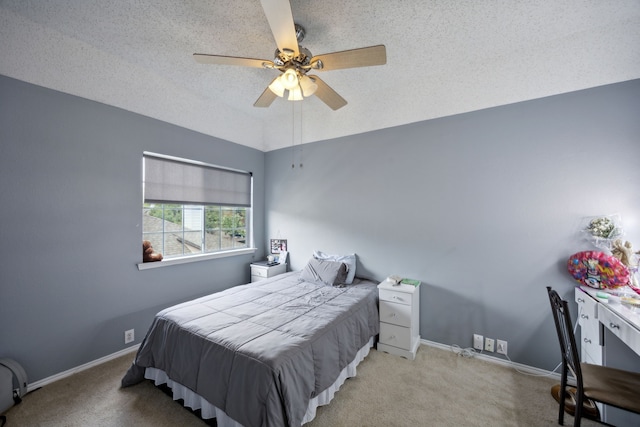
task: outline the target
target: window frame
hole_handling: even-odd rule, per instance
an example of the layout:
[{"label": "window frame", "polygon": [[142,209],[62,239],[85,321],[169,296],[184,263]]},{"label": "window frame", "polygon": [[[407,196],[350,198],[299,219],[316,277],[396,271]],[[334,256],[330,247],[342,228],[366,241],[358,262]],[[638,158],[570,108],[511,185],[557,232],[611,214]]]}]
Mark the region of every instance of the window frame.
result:
[{"label": "window frame", "polygon": [[[145,177],[144,162],[145,156],[161,158],[176,162],[182,162],[188,164],[248,174],[250,177],[250,206],[234,206],[237,207],[244,207],[246,215],[245,219],[246,225],[246,247],[221,250],[213,252],[191,254],[171,257],[158,262],[150,262],[144,263],[141,258],[137,265],[139,270],[175,265],[214,259],[255,253],[258,248],[255,248],[253,230],[253,202],[254,198],[253,175],[249,172],[207,163],[145,151],[142,156],[141,163],[142,202],[141,211],[141,216],[142,224],[144,224],[145,201],[144,189],[145,183]],[[223,209],[226,207],[235,207],[222,204],[202,205],[203,206],[216,206]],[[186,206],[192,206],[194,204],[182,203],[182,207]],[[142,225],[142,236],[144,241],[144,225]],[[168,201],[163,204],[175,204],[177,203]],[[202,226],[205,227],[204,217]]]}]

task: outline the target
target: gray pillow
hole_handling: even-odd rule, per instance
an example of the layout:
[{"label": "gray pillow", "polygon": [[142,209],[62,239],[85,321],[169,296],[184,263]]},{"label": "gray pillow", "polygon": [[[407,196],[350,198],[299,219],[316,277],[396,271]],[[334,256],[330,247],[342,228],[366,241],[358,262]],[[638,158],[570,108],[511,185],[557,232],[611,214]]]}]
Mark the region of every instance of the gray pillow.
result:
[{"label": "gray pillow", "polygon": [[347,277],[345,283],[347,284],[351,284],[355,278],[356,270],[356,253],[344,255],[327,254],[321,251],[316,250],[313,254],[313,258],[332,261],[343,262],[347,265]]},{"label": "gray pillow", "polygon": [[300,279],[309,282],[333,286],[345,283],[347,276],[347,266],[342,262],[322,260],[311,258],[301,274]]}]

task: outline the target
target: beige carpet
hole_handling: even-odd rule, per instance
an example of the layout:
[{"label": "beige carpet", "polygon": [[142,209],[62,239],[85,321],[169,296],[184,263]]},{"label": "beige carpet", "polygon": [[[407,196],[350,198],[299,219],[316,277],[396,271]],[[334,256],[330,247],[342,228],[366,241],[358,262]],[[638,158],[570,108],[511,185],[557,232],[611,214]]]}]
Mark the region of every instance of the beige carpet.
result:
[{"label": "beige carpet", "polygon": [[[463,358],[452,352],[422,345],[414,362],[374,350],[358,367],[358,376],[346,381],[330,405],[319,408],[316,418],[305,427],[333,426],[557,426],[557,404],[550,394],[550,387],[558,381],[549,378],[524,375],[511,368],[474,358]],[[56,426],[75,427],[98,426],[110,427],[131,426],[205,426],[205,423],[148,382],[124,389],[120,389],[120,380],[134,357],[130,354],[58,381],[26,395],[23,402],[6,413],[8,420],[6,427],[23,427]],[[582,425],[586,427],[601,425],[584,419]],[[564,425],[572,425],[574,419],[567,414]]]}]

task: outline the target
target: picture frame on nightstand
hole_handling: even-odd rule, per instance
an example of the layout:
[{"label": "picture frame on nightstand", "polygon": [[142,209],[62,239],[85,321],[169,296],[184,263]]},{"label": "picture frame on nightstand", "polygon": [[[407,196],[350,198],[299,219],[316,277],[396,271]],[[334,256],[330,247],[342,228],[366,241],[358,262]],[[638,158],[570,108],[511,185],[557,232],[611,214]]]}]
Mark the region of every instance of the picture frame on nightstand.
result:
[{"label": "picture frame on nightstand", "polygon": [[285,239],[270,239],[270,253],[273,254],[279,254],[282,252],[286,252],[287,250],[287,240]]}]

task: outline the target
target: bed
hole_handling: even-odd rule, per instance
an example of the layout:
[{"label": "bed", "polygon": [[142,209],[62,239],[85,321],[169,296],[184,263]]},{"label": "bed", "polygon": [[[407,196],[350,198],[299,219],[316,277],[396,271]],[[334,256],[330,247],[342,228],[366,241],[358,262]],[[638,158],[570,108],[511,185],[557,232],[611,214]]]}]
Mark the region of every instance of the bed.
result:
[{"label": "bed", "polygon": [[344,277],[323,281],[326,271],[316,267],[309,273],[310,262],[303,271],[287,273],[265,280],[235,287],[165,309],[157,314],[122,382],[123,387],[134,385],[146,379],[171,387],[175,399],[183,399],[185,406],[200,410],[203,418],[216,418],[218,426],[299,426],[313,419],[317,406],[327,404],[344,381],[355,374],[356,365],[368,354],[379,331],[376,283],[355,277],[350,285],[344,285]]}]

